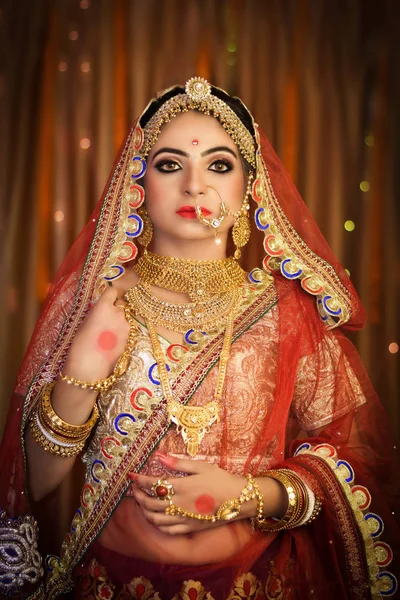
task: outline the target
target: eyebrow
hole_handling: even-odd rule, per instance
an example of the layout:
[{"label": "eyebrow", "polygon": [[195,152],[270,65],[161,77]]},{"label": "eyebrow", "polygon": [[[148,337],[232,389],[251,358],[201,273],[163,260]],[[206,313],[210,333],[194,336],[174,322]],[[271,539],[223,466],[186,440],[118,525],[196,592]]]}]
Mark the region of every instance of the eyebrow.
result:
[{"label": "eyebrow", "polygon": [[[237,155],[233,150],[228,147],[224,146],[218,146],[209,149],[201,153],[201,157],[204,157],[216,152],[220,152],[222,151],[230,153],[237,160]],[[180,156],[189,157],[189,154],[181,150],[175,148],[165,147],[157,151],[153,156],[152,161],[154,161],[157,156],[162,153],[168,153],[175,154]]]}]

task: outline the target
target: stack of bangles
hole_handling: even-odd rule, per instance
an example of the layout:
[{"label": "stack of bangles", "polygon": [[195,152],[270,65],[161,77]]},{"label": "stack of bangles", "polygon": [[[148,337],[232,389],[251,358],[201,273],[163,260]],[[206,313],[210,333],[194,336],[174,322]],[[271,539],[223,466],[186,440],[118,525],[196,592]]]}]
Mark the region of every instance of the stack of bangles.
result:
[{"label": "stack of bangles", "polygon": [[172,498],[174,491],[172,484],[165,480],[157,480],[152,487],[152,495],[169,502],[164,514],[174,516],[178,515],[184,517],[201,521],[215,522],[221,520],[229,521],[239,516],[243,503],[253,499],[257,499],[257,514],[251,521],[253,527],[263,531],[277,531],[294,528],[308,523],[315,519],[321,509],[322,504],[320,499],[312,494],[312,502],[310,506],[310,493],[307,487],[298,475],[292,471],[285,469],[267,471],[263,476],[271,477],[277,480],[285,487],[288,497],[288,507],[284,516],[280,519],[266,518],[263,513],[264,498],[258,484],[250,474],[246,475],[247,483],[241,492],[239,498],[231,498],[222,503],[215,514],[209,515],[190,512],[173,504]]},{"label": "stack of bangles", "polygon": [[94,405],[92,413],[88,421],[81,425],[72,425],[65,422],[57,415],[52,406],[51,401],[51,393],[55,382],[44,385],[42,389],[40,397],[31,417],[30,422],[30,429],[33,437],[38,444],[46,451],[57,456],[68,457],[74,457],[82,451],[89,436],[99,416],[99,412],[96,404]]}]

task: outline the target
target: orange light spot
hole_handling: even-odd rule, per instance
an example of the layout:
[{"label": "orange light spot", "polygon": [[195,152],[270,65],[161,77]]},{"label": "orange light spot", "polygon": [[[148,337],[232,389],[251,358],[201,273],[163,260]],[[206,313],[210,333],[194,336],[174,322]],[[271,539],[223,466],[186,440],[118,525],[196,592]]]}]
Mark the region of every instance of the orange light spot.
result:
[{"label": "orange light spot", "polygon": [[391,343],[390,343],[388,348],[390,353],[394,354],[398,353],[399,349],[399,345],[397,343],[393,342]]},{"label": "orange light spot", "polygon": [[110,331],[102,331],[99,336],[97,341],[98,345],[98,346],[101,350],[106,351],[113,350],[115,347],[117,343],[117,336],[114,332]]},{"label": "orange light spot", "polygon": [[83,149],[87,149],[89,148],[91,143],[89,138],[82,138],[80,141],[80,147]]}]

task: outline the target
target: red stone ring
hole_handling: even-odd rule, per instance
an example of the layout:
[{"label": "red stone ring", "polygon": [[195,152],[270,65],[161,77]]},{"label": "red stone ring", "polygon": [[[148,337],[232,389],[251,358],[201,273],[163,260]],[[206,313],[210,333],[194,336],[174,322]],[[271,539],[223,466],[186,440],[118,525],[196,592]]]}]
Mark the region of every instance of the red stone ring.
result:
[{"label": "red stone ring", "polygon": [[161,500],[166,500],[171,501],[172,497],[175,493],[172,484],[168,483],[168,481],[159,479],[152,485],[151,489],[154,495]]}]

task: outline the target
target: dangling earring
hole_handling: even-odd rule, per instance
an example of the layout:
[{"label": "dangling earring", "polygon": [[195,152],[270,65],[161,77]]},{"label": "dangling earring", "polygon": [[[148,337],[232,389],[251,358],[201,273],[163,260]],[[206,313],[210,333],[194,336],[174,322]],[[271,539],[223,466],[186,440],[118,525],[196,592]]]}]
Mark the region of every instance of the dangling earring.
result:
[{"label": "dangling earring", "polygon": [[241,252],[240,248],[244,247],[248,243],[251,234],[250,221],[248,213],[250,206],[248,202],[248,198],[251,193],[251,185],[253,177],[253,173],[250,173],[248,179],[246,192],[240,210],[234,214],[234,223],[232,231],[232,236],[235,247],[234,258],[238,261],[241,256]]},{"label": "dangling earring", "polygon": [[137,240],[140,245],[143,246],[145,253],[147,250],[147,248],[151,241],[153,236],[153,228],[152,223],[148,215],[146,208],[142,205],[137,211],[143,222],[143,228],[142,232]]}]

